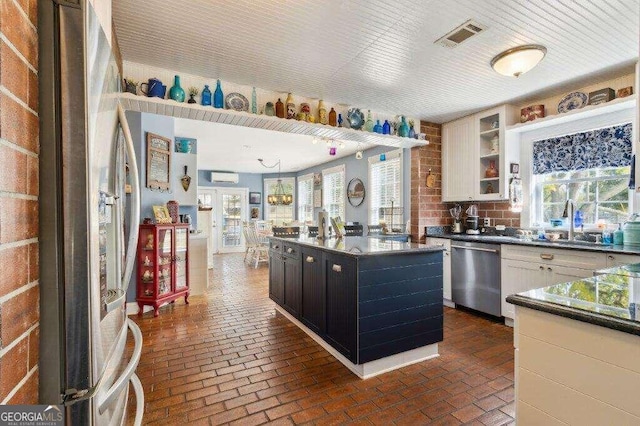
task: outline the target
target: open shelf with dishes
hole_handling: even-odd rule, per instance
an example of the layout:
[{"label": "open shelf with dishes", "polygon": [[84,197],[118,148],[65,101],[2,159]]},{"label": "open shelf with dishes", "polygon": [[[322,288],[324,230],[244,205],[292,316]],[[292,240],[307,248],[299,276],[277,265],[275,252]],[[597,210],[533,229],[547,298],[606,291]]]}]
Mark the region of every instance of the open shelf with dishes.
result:
[{"label": "open shelf with dishes", "polygon": [[188,267],[188,240],[189,224],[151,225],[140,225],[140,231],[138,245],[137,287],[136,300],[139,306],[139,316],[143,311],[143,307],[148,304],[154,308],[154,316],[158,316],[158,308],[163,304],[172,302],[180,297],[185,297],[185,303],[188,303],[189,290]]}]

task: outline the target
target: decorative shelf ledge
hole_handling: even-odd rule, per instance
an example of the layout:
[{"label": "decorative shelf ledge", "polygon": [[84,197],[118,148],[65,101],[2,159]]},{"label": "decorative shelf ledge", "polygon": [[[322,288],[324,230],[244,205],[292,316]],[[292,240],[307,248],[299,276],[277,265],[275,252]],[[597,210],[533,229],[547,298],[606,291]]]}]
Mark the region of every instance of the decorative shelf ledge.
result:
[{"label": "decorative shelf ledge", "polygon": [[494,128],[496,129],[491,129],[479,132],[481,136],[486,136],[496,134],[498,134],[500,129],[498,128]]},{"label": "decorative shelf ledge", "polygon": [[523,133],[539,129],[597,116],[600,115],[635,108],[637,95],[632,95],[627,97],[615,99],[603,104],[586,106],[583,108],[560,114],[556,114],[524,123],[520,123],[507,127],[506,130],[509,133]]},{"label": "decorative shelf ledge", "polygon": [[124,109],[126,110],[170,116],[175,117],[261,129],[326,138],[402,148],[409,148],[428,145],[428,141],[362,131],[294,120],[223,109],[217,109],[210,106],[203,106],[195,104],[179,103],[172,100],[140,96],[129,93],[121,93],[119,97]]},{"label": "decorative shelf ledge", "polygon": [[500,154],[498,153],[488,153],[490,154],[485,154],[480,156],[480,159],[491,159],[498,158]]},{"label": "decorative shelf ledge", "polygon": [[482,182],[495,181],[501,179],[499,178],[501,177],[497,176],[493,178],[481,178],[480,181]]}]

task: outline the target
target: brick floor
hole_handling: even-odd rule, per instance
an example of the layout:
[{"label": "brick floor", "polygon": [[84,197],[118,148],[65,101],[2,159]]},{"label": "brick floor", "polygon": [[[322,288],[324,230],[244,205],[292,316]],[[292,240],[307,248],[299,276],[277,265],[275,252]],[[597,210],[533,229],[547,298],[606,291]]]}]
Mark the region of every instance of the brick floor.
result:
[{"label": "brick floor", "polygon": [[461,310],[445,308],[444,340],[439,346],[440,357],[410,366],[366,380],[359,379],[305,334],[276,311],[268,296],[268,268],[264,265],[256,269],[245,266],[239,253],[215,256],[211,288],[206,296],[191,297],[189,306],[180,301],[162,308],[157,319],[147,312],[143,317],[131,316],[139,324],[144,336],[143,354],[137,371],[145,391],[145,424],[177,425],[182,424],[226,424],[250,425],[267,424],[460,424],[464,422],[488,425],[513,424],[514,409],[512,329]]}]

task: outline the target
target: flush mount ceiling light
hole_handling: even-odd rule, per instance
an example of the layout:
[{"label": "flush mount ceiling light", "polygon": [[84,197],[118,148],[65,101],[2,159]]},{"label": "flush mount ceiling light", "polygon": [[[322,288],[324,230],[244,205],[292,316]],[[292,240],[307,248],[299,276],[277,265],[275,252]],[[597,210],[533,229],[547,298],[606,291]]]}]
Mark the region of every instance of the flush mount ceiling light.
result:
[{"label": "flush mount ceiling light", "polygon": [[509,49],[499,54],[492,59],[491,64],[492,68],[498,73],[507,76],[518,77],[534,68],[546,55],[547,50],[544,46],[538,45],[524,45]]}]

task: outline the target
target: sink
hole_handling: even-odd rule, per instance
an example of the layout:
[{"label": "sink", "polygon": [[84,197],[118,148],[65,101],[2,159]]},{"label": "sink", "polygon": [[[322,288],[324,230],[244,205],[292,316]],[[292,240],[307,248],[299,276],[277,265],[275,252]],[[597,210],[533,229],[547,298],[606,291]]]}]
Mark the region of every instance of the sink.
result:
[{"label": "sink", "polygon": [[571,245],[578,245],[596,247],[605,246],[609,246],[613,244],[606,244],[601,242],[597,242],[578,240],[571,240],[559,239],[552,242],[553,243]]}]

